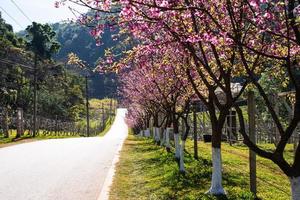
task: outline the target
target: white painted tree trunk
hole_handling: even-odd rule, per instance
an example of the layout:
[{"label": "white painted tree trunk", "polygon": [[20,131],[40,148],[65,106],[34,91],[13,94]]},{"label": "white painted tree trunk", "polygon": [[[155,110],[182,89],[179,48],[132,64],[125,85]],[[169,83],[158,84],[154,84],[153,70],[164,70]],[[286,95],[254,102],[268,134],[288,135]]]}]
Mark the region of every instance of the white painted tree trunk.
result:
[{"label": "white painted tree trunk", "polygon": [[162,137],[160,145],[163,146],[165,145],[166,137],[166,129],[164,129],[163,133],[163,137]]},{"label": "white painted tree trunk", "polygon": [[140,130],[139,136],[143,137],[143,130]]},{"label": "white painted tree trunk", "polygon": [[163,134],[164,132],[164,128],[163,130],[160,126],[159,131],[160,145],[162,145],[162,141],[164,136]]},{"label": "white painted tree trunk", "polygon": [[160,141],[160,128],[156,127],[156,136],[155,140],[158,144]]},{"label": "white painted tree trunk", "polygon": [[180,149],[179,134],[178,133],[174,133],[174,137],[175,149],[175,156],[178,160],[180,157]]},{"label": "white painted tree trunk", "polygon": [[153,130],[153,139],[156,140],[156,127],[153,127],[152,132]]},{"label": "white painted tree trunk", "polygon": [[300,200],[300,177],[290,177],[291,189],[292,196],[292,200]]},{"label": "white painted tree trunk", "polygon": [[221,149],[219,148],[212,148],[212,161],[213,165],[212,176],[211,188],[209,189],[208,193],[215,195],[218,195],[225,194],[225,192],[222,186],[222,164],[221,153]]},{"label": "white painted tree trunk", "polygon": [[179,168],[180,172],[185,173],[184,159],[184,155],[185,143],[187,141],[183,140],[182,141],[181,145],[179,145],[180,147],[180,166]]},{"label": "white painted tree trunk", "polygon": [[166,148],[170,148],[170,132],[171,128],[167,128],[165,135],[166,134],[165,138],[166,136],[166,139],[165,144]]},{"label": "white painted tree trunk", "polygon": [[145,130],[145,135],[146,137],[150,137],[150,129],[149,128]]}]

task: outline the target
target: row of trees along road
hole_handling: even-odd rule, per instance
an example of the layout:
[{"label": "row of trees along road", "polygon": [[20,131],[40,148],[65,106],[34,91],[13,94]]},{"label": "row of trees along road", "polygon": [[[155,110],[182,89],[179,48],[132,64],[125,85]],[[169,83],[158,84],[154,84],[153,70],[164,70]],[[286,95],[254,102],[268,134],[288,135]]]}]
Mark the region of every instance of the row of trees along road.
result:
[{"label": "row of trees along road", "polygon": [[[175,135],[176,156],[181,160],[183,150],[177,150],[184,147],[185,133],[182,134],[182,146],[178,145],[179,133],[177,129],[177,120],[184,117],[189,108],[188,102],[194,99],[201,100],[208,110],[212,127],[212,150],[213,170],[211,187],[208,192],[216,195],[225,193],[222,186],[221,155],[221,137],[226,117],[232,107],[236,110],[245,144],[260,156],[270,160],[277,164],[291,181],[292,200],[300,200],[300,144],[296,150],[293,163],[288,163],[283,156],[286,146],[300,120],[299,46],[300,42],[299,17],[300,7],[298,1],[292,0],[281,1],[255,0],[214,0],[210,1],[194,0],[182,0],[174,1],[168,0],[152,1],[146,0],[126,1],[72,0],[71,2],[85,6],[95,10],[96,14],[93,19],[83,16],[78,19],[80,23],[89,25],[94,28],[91,33],[100,41],[104,27],[118,27],[120,31],[120,37],[129,36],[132,40],[132,48],[123,50],[123,59],[118,59],[112,66],[112,55],[109,55],[106,64],[122,72],[124,88],[123,92],[129,105],[129,119],[131,124],[142,129],[148,129],[149,121],[153,117],[155,126],[162,126],[157,121],[157,117],[162,113],[166,119],[166,127],[172,124]],[[253,89],[257,92],[275,124],[279,134],[279,139],[274,151],[264,149],[255,144],[246,133],[245,122],[243,111],[236,103],[245,92]],[[285,85],[284,90],[294,90],[294,100],[291,104],[295,109],[289,121],[282,121],[260,80],[261,74],[266,72],[271,72],[270,79],[277,78]],[[63,4],[66,0],[61,0],[57,5]],[[184,170],[181,165],[180,170]]]},{"label": "row of trees along road", "polygon": [[[1,121],[1,128],[4,133],[4,137],[8,137],[8,130],[7,125],[10,120],[11,114],[15,112],[19,109],[23,110],[25,114],[30,116],[35,115],[33,118],[37,115],[48,118],[62,120],[74,121],[84,114],[84,79],[81,78],[65,69],[64,64],[57,63],[51,59],[52,55],[58,51],[60,46],[55,40],[55,32],[51,29],[49,25],[42,25],[35,22],[26,29],[26,38],[21,38],[15,35],[11,26],[4,21],[0,15],[0,69],[1,73],[0,84],[0,107],[2,111]],[[36,121],[33,126],[33,136],[36,131]]]}]

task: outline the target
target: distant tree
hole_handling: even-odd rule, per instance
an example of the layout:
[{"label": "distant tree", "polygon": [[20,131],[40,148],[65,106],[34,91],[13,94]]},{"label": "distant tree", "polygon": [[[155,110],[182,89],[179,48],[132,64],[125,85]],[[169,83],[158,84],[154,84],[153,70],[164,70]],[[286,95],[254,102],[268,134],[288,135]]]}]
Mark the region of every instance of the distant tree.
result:
[{"label": "distant tree", "polygon": [[35,68],[34,75],[34,109],[33,113],[34,117],[33,124],[33,136],[35,136],[36,132],[36,125],[37,103],[37,63],[39,59],[50,59],[52,55],[58,51],[60,47],[60,45],[56,40],[55,33],[52,29],[48,24],[43,25],[35,22],[33,22],[33,24],[27,27],[26,30],[28,34],[27,36],[26,36],[28,40],[27,43],[27,49],[32,51],[34,54],[34,70]]},{"label": "distant tree", "polygon": [[[18,38],[13,32],[13,29],[11,25],[6,23],[2,17],[0,12],[0,55],[1,63],[0,61],[1,66],[0,71],[0,108],[2,116],[1,125],[4,134],[4,138],[9,136],[8,131],[9,125],[8,127],[9,119],[9,112],[17,106],[18,99],[20,89],[23,87],[22,82],[22,78],[21,74],[23,73],[22,69],[18,66],[10,64],[1,59],[7,58],[7,54],[11,54],[10,49],[17,49],[22,46],[23,40]],[[20,52],[16,51],[12,53],[14,57],[18,57]]]},{"label": "distant tree", "polygon": [[32,22],[34,23],[26,28],[27,33],[26,38],[28,39],[27,46],[28,49],[35,53],[38,58],[45,59],[50,59],[52,55],[58,51],[60,47],[60,45],[56,40],[56,34],[48,24],[43,25],[35,22]]}]

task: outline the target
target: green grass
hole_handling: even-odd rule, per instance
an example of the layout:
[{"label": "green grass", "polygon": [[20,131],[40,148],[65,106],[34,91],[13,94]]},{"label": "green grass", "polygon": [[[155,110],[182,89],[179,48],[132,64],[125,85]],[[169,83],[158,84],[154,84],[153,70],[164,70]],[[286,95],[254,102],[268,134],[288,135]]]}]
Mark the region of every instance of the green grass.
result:
[{"label": "green grass", "polygon": [[[94,99],[94,98],[89,100],[90,110],[89,114],[90,116],[90,128],[92,129],[101,126],[102,120],[101,120],[103,116],[102,115],[103,111],[102,108],[102,103],[104,106],[104,112],[107,113],[109,112],[110,105],[111,99],[107,98],[101,99]],[[81,127],[86,127],[87,125],[86,119],[87,118],[83,117],[76,122],[76,126]],[[112,102],[115,106],[116,103],[116,100],[114,99],[113,98]]]},{"label": "green grass", "polygon": [[[209,189],[211,180],[211,149],[210,144],[199,143],[199,161],[195,160],[192,155],[192,141],[187,141],[186,156],[185,161],[187,173],[184,175],[178,173],[178,166],[174,159],[173,153],[168,153],[161,147],[155,145],[151,139],[138,138],[130,134],[122,149],[119,163],[117,164],[115,177],[111,188],[110,197],[111,200],[129,200],[133,199],[137,200],[156,199],[168,199],[172,200],[181,199],[224,199],[249,200],[254,199],[249,190],[249,176],[248,151],[246,147],[242,146],[230,146],[227,144],[222,144],[223,172],[223,185],[227,193],[227,197],[221,197],[217,198],[204,193]],[[290,192],[288,179],[282,173],[279,168],[269,161],[261,158],[257,158],[258,193],[258,197],[265,200],[285,200],[290,198],[289,193]]]},{"label": "green grass", "polygon": [[105,129],[98,135],[100,136],[104,136],[110,129],[115,119],[115,116],[111,116],[113,117],[109,117],[107,121],[106,120]]},{"label": "green grass", "polygon": [[[16,139],[16,130],[10,130],[9,133],[9,137],[7,138],[2,137],[4,136],[0,136],[0,148],[16,144],[20,144],[21,143],[35,141],[40,140],[51,139],[55,139],[72,138],[81,137],[78,135],[71,135],[67,133],[66,135],[55,135],[55,133],[53,131],[51,134],[47,135],[38,134],[36,137],[33,137],[26,132],[25,131],[24,135],[19,138]],[[102,137],[103,136],[110,130],[112,124],[113,124],[115,117],[113,116],[107,120],[105,125],[105,129],[96,136],[98,136]],[[42,132],[41,129],[40,132]]]},{"label": "green grass", "polygon": [[4,144],[13,142],[28,139],[37,139],[35,140],[42,139],[51,139],[62,138],[75,137],[79,137],[78,135],[72,136],[69,135],[72,133],[64,133],[67,135],[55,135],[55,132],[51,132],[47,135],[43,135],[42,132],[44,131],[40,130],[36,137],[33,138],[28,132],[27,130],[21,137],[16,139],[16,130],[9,130],[9,137],[7,138],[2,137],[4,136],[0,136],[0,144]]},{"label": "green grass", "polygon": [[[94,98],[89,100],[90,108],[93,109],[98,109],[102,107],[102,103],[104,104],[104,108],[107,109],[109,108],[109,105],[111,101],[112,100],[108,98],[100,99],[96,99]],[[116,100],[114,99],[112,101],[114,105],[116,102]]]},{"label": "green grass", "polygon": [[[264,199],[268,199],[285,200],[290,198],[290,185],[288,179],[276,165],[269,160],[262,158],[257,156],[257,179],[258,197]],[[249,188],[249,151],[247,147],[242,145],[237,145],[231,146],[227,143],[223,143],[222,148],[223,170],[224,174],[231,174],[237,176],[237,179],[233,180],[228,180],[238,183],[242,180],[246,183],[242,188]],[[211,144],[207,144],[200,142],[199,145],[199,154],[201,154],[201,157],[207,159],[211,159]],[[292,158],[292,145],[288,145],[287,149],[290,150],[285,153],[287,158]],[[192,145],[190,141],[187,150],[192,153]],[[226,179],[224,178],[224,182],[225,189],[227,186]],[[267,149],[268,149],[269,144],[265,145],[266,144],[262,145]]]},{"label": "green grass", "polygon": [[[16,130],[12,130],[14,129],[10,130],[9,131],[9,136],[8,138],[4,138],[2,134],[0,132],[1,137],[0,135],[0,146],[1,144],[5,144],[9,143],[17,141],[16,140]],[[18,140],[22,140],[26,139],[31,138],[30,134],[29,136],[27,132],[26,131],[22,137],[17,139]]]}]

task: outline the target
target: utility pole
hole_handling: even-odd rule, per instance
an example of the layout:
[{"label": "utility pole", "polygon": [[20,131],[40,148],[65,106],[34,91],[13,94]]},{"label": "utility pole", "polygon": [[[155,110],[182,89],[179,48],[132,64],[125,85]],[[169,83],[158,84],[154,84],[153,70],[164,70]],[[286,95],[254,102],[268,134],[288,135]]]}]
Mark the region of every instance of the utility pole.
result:
[{"label": "utility pole", "polygon": [[105,116],[104,107],[104,103],[101,104],[102,108],[102,132],[105,128]]},{"label": "utility pole", "polygon": [[88,83],[88,75],[85,76],[86,93],[86,113],[87,129],[87,136],[88,138],[90,134],[90,130],[89,115],[89,98]]},{"label": "utility pole", "polygon": [[36,128],[37,110],[37,55],[35,52],[34,63],[34,97],[33,102],[34,106],[33,111],[33,137],[37,136],[36,135],[36,130],[37,126]]},{"label": "utility pole", "polygon": [[111,96],[110,103],[110,111],[109,116],[110,116],[114,115],[112,114],[113,110],[112,112],[113,109],[112,108],[112,102],[113,104],[112,100],[113,100]]}]

